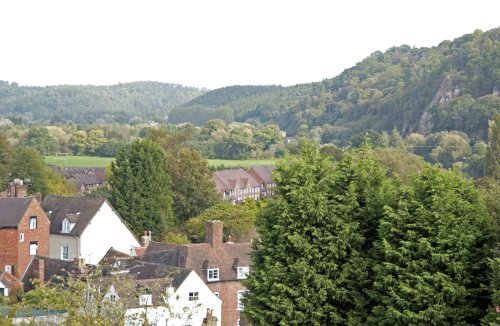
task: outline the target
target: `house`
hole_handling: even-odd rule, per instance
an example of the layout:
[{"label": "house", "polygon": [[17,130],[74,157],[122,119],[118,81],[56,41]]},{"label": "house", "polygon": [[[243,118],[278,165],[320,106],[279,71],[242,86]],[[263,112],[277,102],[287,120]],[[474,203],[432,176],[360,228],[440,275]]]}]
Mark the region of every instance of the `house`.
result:
[{"label": "house", "polygon": [[[0,297],[9,297],[10,294],[15,294],[15,293],[23,288],[23,283],[15,277],[8,272],[0,270]],[[0,302],[2,301],[0,298]]]},{"label": "house", "polygon": [[[48,255],[49,251],[49,235],[50,221],[38,201],[32,196],[28,197],[16,198],[0,198],[0,268],[19,278],[22,276],[32,257],[37,254],[44,255]],[[27,192],[18,188],[16,195],[23,196]]]},{"label": "house", "polygon": [[211,175],[216,185],[216,190],[222,195],[223,199],[232,201],[234,203],[238,203],[249,197],[256,200],[260,197],[260,184],[249,174],[243,168],[231,169],[216,171]]},{"label": "house", "polygon": [[141,246],[136,237],[106,199],[92,199],[76,197],[67,197],[48,195],[43,202],[42,206],[51,222],[50,227],[50,250],[48,256],[50,258],[66,260],[81,259],[87,264],[95,265],[102,259],[111,246],[121,252],[129,253],[132,248]]},{"label": "house", "polygon": [[53,259],[37,255],[33,256],[29,264],[21,278],[22,284],[23,282],[25,292],[29,291],[33,289],[35,280],[37,280],[45,284],[53,281],[55,277],[67,277],[72,274],[78,274],[81,272],[82,266],[79,265],[81,261],[72,261],[57,259]]},{"label": "house", "polygon": [[66,179],[73,183],[79,192],[82,193],[89,192],[98,188],[104,185],[105,179],[105,168],[88,168],[68,167],[61,169],[53,167],[54,171],[61,174],[65,176]]},{"label": "house", "polygon": [[252,176],[260,185],[260,195],[263,197],[268,197],[274,195],[274,189],[276,185],[273,180],[272,176],[272,172],[274,169],[274,165],[261,165],[259,166],[253,166],[248,170],[248,174]]},{"label": "house", "polygon": [[251,243],[245,243],[223,242],[223,223],[219,221],[210,221],[206,223],[205,242],[185,245],[168,244],[157,242],[151,242],[147,248],[142,259],[144,261],[157,263],[180,268],[192,269],[222,301],[222,325],[238,325],[240,318],[240,313],[244,308],[241,300],[247,290],[240,281],[246,278],[251,269],[250,262]]},{"label": "house", "polygon": [[134,259],[123,265],[115,265],[108,269],[104,268],[106,276],[100,288],[107,288],[103,296],[103,301],[109,303],[122,303],[125,307],[125,325],[143,325],[146,318],[149,323],[156,325],[180,326],[185,325],[201,325],[208,310],[217,322],[213,325],[221,325],[221,299],[214,294],[194,271],[158,264],[145,262]]}]

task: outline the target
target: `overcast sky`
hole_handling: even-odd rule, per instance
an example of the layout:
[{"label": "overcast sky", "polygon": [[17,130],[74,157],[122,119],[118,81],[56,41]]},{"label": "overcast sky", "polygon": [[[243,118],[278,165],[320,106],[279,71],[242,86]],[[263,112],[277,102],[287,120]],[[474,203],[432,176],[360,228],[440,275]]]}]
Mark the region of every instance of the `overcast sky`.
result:
[{"label": "overcast sky", "polygon": [[453,1],[449,0],[392,1],[386,0],[327,0],[323,1],[231,0],[128,1],[120,0],[1,0],[0,5],[0,79],[25,85],[87,84],[104,85],[143,80],[167,82],[199,87],[215,88],[233,85],[257,85],[272,84],[289,85],[311,82],[333,77],[375,51],[403,44],[418,47],[436,46],[444,39],[450,40],[478,29],[485,31],[500,26],[500,0]]}]

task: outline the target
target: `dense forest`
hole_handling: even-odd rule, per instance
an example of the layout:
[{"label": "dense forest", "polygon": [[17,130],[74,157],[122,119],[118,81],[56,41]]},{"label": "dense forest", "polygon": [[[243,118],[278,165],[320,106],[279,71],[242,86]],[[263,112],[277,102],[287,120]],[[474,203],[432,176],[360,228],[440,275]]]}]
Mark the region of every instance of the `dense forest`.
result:
[{"label": "dense forest", "polygon": [[[405,45],[391,48],[384,52],[376,51],[352,68],[346,70],[337,77],[320,82],[290,87],[270,88],[268,93],[250,92],[251,87],[229,87],[207,93],[191,102],[175,108],[169,116],[170,121],[192,123],[202,125],[209,119],[218,118],[226,121],[251,122],[255,121],[276,123],[291,136],[303,131],[319,127],[323,143],[332,141],[344,145],[356,134],[370,129],[389,132],[395,128],[404,136],[414,133],[426,134],[449,130],[456,130],[466,133],[471,140],[486,140],[488,122],[500,109],[500,28],[485,32],[479,30],[451,41],[444,41],[433,48],[415,48]],[[219,102],[212,97],[228,99]]]},{"label": "dense forest", "polygon": [[129,123],[146,121],[150,119],[161,122],[166,120],[167,114],[172,108],[188,101],[204,93],[206,90],[178,85],[155,82],[142,82],[126,83],[110,86],[76,86],[70,85],[39,87],[20,86],[15,83],[0,81],[0,117],[20,118],[24,121],[29,123],[34,122],[56,124],[63,122],[70,122],[82,124],[97,123]]}]

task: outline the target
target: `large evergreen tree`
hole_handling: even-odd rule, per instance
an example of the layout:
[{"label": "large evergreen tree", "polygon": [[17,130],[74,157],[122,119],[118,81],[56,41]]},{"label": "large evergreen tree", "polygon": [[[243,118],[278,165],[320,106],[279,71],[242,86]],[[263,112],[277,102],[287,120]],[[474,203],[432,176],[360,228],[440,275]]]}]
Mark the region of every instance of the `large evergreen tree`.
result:
[{"label": "large evergreen tree", "polygon": [[386,215],[380,224],[380,241],[376,244],[381,254],[381,261],[375,269],[375,299],[380,302],[374,308],[373,324],[382,325],[440,325],[477,324],[486,309],[488,301],[485,287],[488,283],[487,276],[487,259],[491,253],[489,249],[491,238],[491,220],[479,191],[475,189],[472,183],[463,179],[453,171],[443,172],[437,167],[427,166],[401,194],[397,208],[388,207]]},{"label": "large evergreen tree", "polygon": [[110,202],[137,235],[148,229],[153,232],[153,237],[158,238],[164,231],[167,225],[173,221],[172,207],[172,200],[170,188],[170,180],[166,171],[166,164],[163,150],[150,140],[136,140],[128,146],[120,148],[116,156],[116,161],[112,163],[109,181],[111,187],[110,196]]},{"label": "large evergreen tree", "polygon": [[371,285],[372,245],[376,235],[378,220],[382,217],[384,204],[390,203],[394,192],[392,186],[385,182],[385,172],[364,149],[357,156],[347,155],[336,169],[310,145],[305,146],[300,156],[290,157],[278,163],[274,177],[278,184],[278,197],[266,207],[256,222],[260,238],[253,253],[253,269],[247,281],[248,293],[245,300],[245,309],[248,316],[255,325],[313,325],[358,324],[366,321],[370,299],[368,295]]},{"label": "large evergreen tree", "polygon": [[8,181],[11,159],[12,152],[10,144],[7,138],[0,134],[0,190],[3,191]]}]

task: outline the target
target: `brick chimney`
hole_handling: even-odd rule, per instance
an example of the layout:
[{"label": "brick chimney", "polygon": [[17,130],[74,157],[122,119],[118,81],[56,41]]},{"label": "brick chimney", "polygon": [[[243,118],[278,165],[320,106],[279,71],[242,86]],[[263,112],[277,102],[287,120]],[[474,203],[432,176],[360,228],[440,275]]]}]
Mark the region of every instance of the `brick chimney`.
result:
[{"label": "brick chimney", "polygon": [[212,248],[216,248],[221,246],[223,242],[223,224],[221,221],[217,220],[212,220],[214,221],[209,221],[206,223],[205,230],[205,242],[211,244]]},{"label": "brick chimney", "polygon": [[35,268],[35,272],[36,278],[38,278],[42,284],[44,283],[45,269],[45,261],[43,258],[37,257],[36,256],[35,263],[36,261]]},{"label": "brick chimney", "polygon": [[14,181],[9,183],[8,188],[8,196],[14,198],[23,198],[27,196],[27,186],[23,184],[23,181],[18,179],[14,179]]}]

